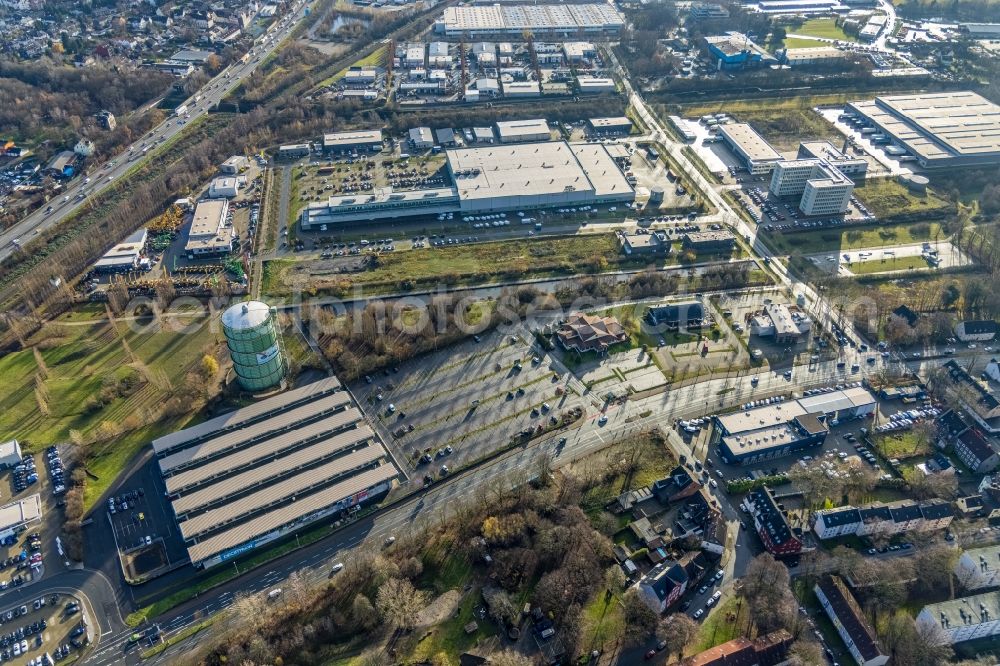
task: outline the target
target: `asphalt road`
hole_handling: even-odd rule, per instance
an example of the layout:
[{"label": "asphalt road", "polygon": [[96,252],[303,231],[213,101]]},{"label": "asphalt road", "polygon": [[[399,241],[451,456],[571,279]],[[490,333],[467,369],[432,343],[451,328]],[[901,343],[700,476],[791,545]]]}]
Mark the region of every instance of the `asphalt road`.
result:
[{"label": "asphalt road", "polygon": [[135,142],[113,159],[88,169],[88,176],[81,175],[74,177],[58,196],[51,200],[52,211],[46,214],[46,208],[41,208],[0,234],[0,262],[18,251],[31,251],[30,242],[37,235],[54,227],[87,203],[90,198],[115,185],[120,178],[130,170],[155,157],[159,147],[184,130],[185,126],[205,114],[242,81],[250,75],[296,26],[307,0],[298,0],[293,6],[289,15],[276,23],[257,39],[246,63],[234,62],[183,103],[189,108],[183,117],[172,114],[148,134]]}]

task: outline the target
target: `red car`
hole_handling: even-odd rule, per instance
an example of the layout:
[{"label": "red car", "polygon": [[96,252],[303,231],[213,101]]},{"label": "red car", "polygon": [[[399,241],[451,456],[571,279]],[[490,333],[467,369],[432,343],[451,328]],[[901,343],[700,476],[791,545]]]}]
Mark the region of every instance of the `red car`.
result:
[{"label": "red car", "polygon": [[655,649],[651,649],[645,653],[644,657],[646,660],[650,660],[654,658],[655,657],[657,653]]}]

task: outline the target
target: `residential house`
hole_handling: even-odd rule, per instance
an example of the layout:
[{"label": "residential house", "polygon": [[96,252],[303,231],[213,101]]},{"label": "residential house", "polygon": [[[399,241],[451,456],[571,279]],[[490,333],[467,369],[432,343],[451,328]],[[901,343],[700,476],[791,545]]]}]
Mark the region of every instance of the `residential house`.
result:
[{"label": "residential house", "polygon": [[961,517],[969,519],[977,517],[982,517],[986,515],[986,507],[982,495],[975,494],[960,498],[955,501],[955,507],[957,512]]},{"label": "residential house", "polygon": [[958,580],[964,589],[971,591],[981,590],[1000,586],[1000,545],[995,544],[987,546],[964,550],[956,562],[954,572]]},{"label": "residential house", "polygon": [[994,435],[1000,433],[1000,385],[995,381],[990,381],[989,364],[982,381],[974,377],[953,358],[941,366],[947,372],[950,383],[944,386],[944,390],[962,403],[967,415],[988,433]]},{"label": "residential house", "polygon": [[813,588],[822,607],[833,624],[848,650],[859,666],[882,666],[887,663],[889,657],[881,651],[877,643],[875,633],[854,597],[840,577],[836,576],[824,576]]},{"label": "residential house", "polygon": [[786,630],[782,629],[752,640],[742,637],[737,638],[685,659],[681,662],[679,666],[774,666],[783,662],[794,637]]},{"label": "residential house", "polygon": [[800,554],[805,548],[801,529],[791,525],[787,514],[774,498],[771,490],[765,486],[750,491],[744,502],[749,508],[754,521],[754,526],[766,550],[776,556]]},{"label": "residential house", "polygon": [[972,596],[955,599],[925,606],[918,615],[916,619],[917,624],[935,627],[941,631],[951,645],[972,640],[989,639],[1000,634],[1000,592],[989,592]]},{"label": "residential house", "polygon": [[994,446],[992,439],[976,428],[970,428],[954,439],[953,443],[955,452],[965,465],[977,473],[988,473],[1000,467],[1000,456]]},{"label": "residential house", "polygon": [[995,337],[997,330],[997,322],[990,320],[972,320],[959,322],[954,329],[956,337],[963,342],[982,341],[990,341]]},{"label": "residential house", "polygon": [[703,486],[682,466],[678,466],[666,478],[655,481],[652,487],[652,491],[659,501],[664,504],[676,502],[691,496],[698,492]]},{"label": "residential house", "polygon": [[889,536],[913,530],[929,531],[947,528],[954,518],[955,511],[951,504],[943,500],[930,500],[920,503],[910,500],[903,500],[890,504],[874,504],[859,508],[848,506],[819,511],[814,514],[813,530],[820,539],[828,539],[846,535],[867,536]]}]

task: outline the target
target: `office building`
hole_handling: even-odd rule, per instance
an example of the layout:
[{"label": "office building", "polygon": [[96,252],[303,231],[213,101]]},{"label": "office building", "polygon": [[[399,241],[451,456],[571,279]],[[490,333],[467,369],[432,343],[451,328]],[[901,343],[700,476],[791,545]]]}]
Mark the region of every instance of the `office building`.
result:
[{"label": "office building", "polygon": [[301,144],[293,144],[283,145],[279,147],[278,156],[279,159],[294,159],[308,156],[311,151],[311,145],[307,143],[303,143]]},{"label": "office building", "polygon": [[735,237],[730,231],[724,229],[696,232],[688,232],[683,235],[682,242],[684,248],[699,253],[726,253],[731,252],[735,249],[736,243]]},{"label": "office building", "polygon": [[551,137],[551,132],[546,121],[542,119],[532,119],[530,120],[506,121],[497,121],[496,126],[497,136],[500,143],[528,142],[537,141],[548,141]]},{"label": "office building", "polygon": [[415,149],[420,150],[430,149],[434,144],[434,140],[432,130],[428,127],[418,127],[416,128],[411,128],[408,133],[410,145]]},{"label": "office building", "polygon": [[208,194],[208,198],[233,198],[238,196],[240,187],[240,178],[233,176],[218,177],[212,180],[209,187]]},{"label": "office building", "polygon": [[636,233],[618,232],[617,235],[623,251],[626,255],[668,255],[671,251],[671,240],[663,230],[654,230],[642,234]]},{"label": "office building", "polygon": [[853,595],[839,576],[823,576],[814,587],[814,591],[820,604],[834,626],[858,666],[883,666],[890,658],[880,650],[875,633]]},{"label": "office building", "polygon": [[367,130],[361,131],[331,133],[323,135],[323,151],[330,154],[340,154],[356,152],[378,152],[382,150],[383,140],[381,130]]},{"label": "office building", "polygon": [[592,118],[588,119],[588,124],[592,133],[598,135],[626,135],[630,133],[632,129],[632,123],[630,119],[624,116],[614,117]]},{"label": "office building", "polygon": [[972,596],[955,599],[925,606],[917,616],[916,621],[918,625],[926,625],[940,629],[951,645],[979,639],[987,639],[1000,634],[1000,592],[989,592]]},{"label": "office building", "polygon": [[153,448],[179,529],[192,565],[205,568],[223,563],[297,531],[319,520],[331,521],[385,498],[398,474],[374,432],[365,424],[363,415],[336,379],[329,378],[264,400],[153,441]]},{"label": "office building", "polygon": [[525,32],[531,32],[536,38],[545,36],[608,35],[618,34],[624,25],[624,18],[611,4],[589,4],[521,5],[463,5],[446,8],[441,19],[435,23],[434,31],[455,37],[503,36],[521,38]]},{"label": "office building", "polygon": [[249,163],[246,157],[239,155],[228,157],[220,166],[220,172],[225,175],[238,175],[248,167]]},{"label": "office building", "polygon": [[720,126],[718,131],[723,140],[727,145],[742,161],[752,175],[761,175],[770,172],[776,163],[784,159],[772,146],[749,125],[745,123],[729,123]]},{"label": "office building", "polygon": [[866,174],[868,166],[867,160],[861,157],[851,157],[845,153],[846,145],[844,150],[839,149],[831,143],[826,141],[809,141],[800,143],[797,156],[798,159],[820,159],[834,166],[843,174],[854,177],[862,177]]},{"label": "office building", "polygon": [[921,167],[931,169],[973,166],[991,166],[1000,164],[1000,107],[974,92],[960,91],[880,96],[871,101],[859,101],[848,104],[846,110],[855,114],[915,157]]},{"label": "office building", "polygon": [[830,163],[817,159],[795,159],[776,162],[771,178],[770,191],[777,196],[790,196],[802,194],[799,205],[800,210],[807,215],[831,215],[842,214],[848,210],[854,183]]},{"label": "office building", "polygon": [[185,251],[189,258],[226,255],[232,252],[235,241],[235,235],[231,224],[228,218],[229,210],[229,203],[227,199],[213,199],[200,202],[196,205],[189,231]]},{"label": "office building", "polygon": [[695,2],[691,4],[689,12],[691,17],[698,19],[720,19],[729,17],[730,13],[726,7],[717,4],[702,2]]}]

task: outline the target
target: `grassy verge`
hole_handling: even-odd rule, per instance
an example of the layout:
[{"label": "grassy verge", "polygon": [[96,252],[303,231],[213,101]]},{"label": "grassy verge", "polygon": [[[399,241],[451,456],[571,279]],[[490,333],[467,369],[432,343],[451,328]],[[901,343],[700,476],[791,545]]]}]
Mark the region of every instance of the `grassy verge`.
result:
[{"label": "grassy verge", "polygon": [[739,599],[732,597],[725,601],[713,611],[703,623],[696,642],[696,648],[698,652],[704,651],[742,635],[747,623],[747,609],[741,608]]},{"label": "grassy verge", "polygon": [[925,268],[930,266],[922,256],[907,256],[905,257],[894,257],[886,259],[865,261],[866,262],[856,262],[850,265],[849,269],[853,274],[858,275]]},{"label": "grassy verge", "polygon": [[850,229],[832,229],[786,234],[774,233],[768,234],[768,241],[780,254],[833,252],[885,247],[933,240],[943,235],[941,227],[938,223],[919,223],[907,225],[902,224]]},{"label": "grassy verge", "polygon": [[797,28],[789,27],[788,32],[799,35],[853,42],[857,42],[857,39],[846,34],[841,27],[837,26],[836,18],[830,17],[809,19]]}]

